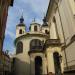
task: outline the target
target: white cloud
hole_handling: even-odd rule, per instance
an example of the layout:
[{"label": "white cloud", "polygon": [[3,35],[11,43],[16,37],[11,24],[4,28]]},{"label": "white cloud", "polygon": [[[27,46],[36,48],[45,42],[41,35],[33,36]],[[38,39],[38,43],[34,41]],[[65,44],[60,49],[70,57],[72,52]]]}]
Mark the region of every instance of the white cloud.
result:
[{"label": "white cloud", "polygon": [[[32,0],[31,3],[32,6],[34,10],[38,13],[39,11],[39,13],[42,12],[46,12],[46,8],[48,3],[48,0]],[[35,3],[34,4],[34,2],[35,2]]]},{"label": "white cloud", "polygon": [[40,24],[42,25],[43,22],[41,21],[43,20],[37,19],[35,21]]},{"label": "white cloud", "polygon": [[[22,2],[25,7],[26,7],[26,5],[30,6],[31,8],[31,10],[29,10],[34,12],[35,12],[35,13],[40,15],[41,17],[43,15],[44,17],[44,12],[46,14],[47,9],[49,1],[50,0],[22,0],[20,1],[20,0],[16,2],[21,2]],[[28,14],[30,12],[28,11],[26,11],[24,12]],[[26,9],[28,9],[27,7]],[[30,15],[26,15],[28,16]],[[19,3],[19,4],[20,4],[21,3]],[[20,8],[20,10],[21,10],[21,9]],[[33,14],[32,13],[32,15],[33,15]]]},{"label": "white cloud", "polygon": [[44,12],[45,14],[48,6],[49,0],[27,0],[28,2],[31,6],[33,11],[38,14],[41,14],[40,17]]}]

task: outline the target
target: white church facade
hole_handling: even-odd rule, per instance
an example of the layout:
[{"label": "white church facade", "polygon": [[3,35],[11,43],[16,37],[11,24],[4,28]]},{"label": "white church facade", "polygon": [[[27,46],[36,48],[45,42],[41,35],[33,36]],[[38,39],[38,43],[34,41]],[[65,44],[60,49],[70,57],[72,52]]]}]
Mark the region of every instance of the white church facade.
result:
[{"label": "white church facade", "polygon": [[20,25],[19,23],[16,27],[16,34],[15,45],[16,49],[15,62],[14,64],[15,68],[15,75],[59,75],[63,74],[63,68],[64,64],[63,66],[62,54],[61,50],[62,50],[60,41],[56,34],[56,28],[57,27],[53,26],[53,33],[52,31],[53,36],[50,36],[50,33],[48,25],[45,18],[43,20],[43,24],[41,25],[35,22],[35,21],[31,23],[29,29],[31,30],[28,32],[26,32],[26,26],[23,22],[24,20],[23,15],[20,19]]}]

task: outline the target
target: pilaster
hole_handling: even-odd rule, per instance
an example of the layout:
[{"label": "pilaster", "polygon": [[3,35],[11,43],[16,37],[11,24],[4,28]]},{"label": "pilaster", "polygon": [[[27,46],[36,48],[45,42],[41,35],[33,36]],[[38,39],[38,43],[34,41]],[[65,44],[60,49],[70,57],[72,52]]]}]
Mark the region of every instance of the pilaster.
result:
[{"label": "pilaster", "polygon": [[30,60],[30,73],[31,75],[35,75],[35,61],[34,57],[31,57]]},{"label": "pilaster", "polygon": [[43,75],[47,75],[47,61],[45,57],[43,57],[43,68],[42,66],[43,70]]},{"label": "pilaster", "polygon": [[48,71],[48,75],[54,75],[55,71],[54,66],[53,54],[50,50],[50,48],[47,48],[47,53],[46,51],[47,55],[47,63]]}]

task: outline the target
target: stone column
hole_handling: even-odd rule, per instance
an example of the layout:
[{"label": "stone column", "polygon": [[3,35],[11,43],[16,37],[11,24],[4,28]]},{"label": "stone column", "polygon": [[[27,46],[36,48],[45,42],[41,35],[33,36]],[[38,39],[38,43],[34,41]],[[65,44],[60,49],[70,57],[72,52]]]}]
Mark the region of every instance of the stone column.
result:
[{"label": "stone column", "polygon": [[47,63],[48,71],[48,75],[54,75],[55,71],[54,66],[53,54],[50,50],[50,48],[48,48],[47,51]]},{"label": "stone column", "polygon": [[30,68],[30,73],[31,75],[35,75],[35,61],[33,57],[31,57],[30,64],[31,65]]},{"label": "stone column", "polygon": [[47,75],[47,61],[45,57],[43,59],[42,65],[43,63],[43,68],[42,66],[43,70],[43,75]]}]

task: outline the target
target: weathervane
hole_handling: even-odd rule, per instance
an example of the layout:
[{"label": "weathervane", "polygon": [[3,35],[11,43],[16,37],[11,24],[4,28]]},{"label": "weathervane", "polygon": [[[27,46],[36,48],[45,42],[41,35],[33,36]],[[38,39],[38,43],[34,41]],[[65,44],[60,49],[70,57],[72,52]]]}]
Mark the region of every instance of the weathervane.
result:
[{"label": "weathervane", "polygon": [[33,21],[35,22],[35,17]]},{"label": "weathervane", "polygon": [[32,21],[34,23],[36,21],[35,17]]}]

